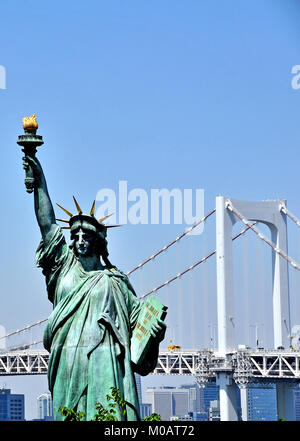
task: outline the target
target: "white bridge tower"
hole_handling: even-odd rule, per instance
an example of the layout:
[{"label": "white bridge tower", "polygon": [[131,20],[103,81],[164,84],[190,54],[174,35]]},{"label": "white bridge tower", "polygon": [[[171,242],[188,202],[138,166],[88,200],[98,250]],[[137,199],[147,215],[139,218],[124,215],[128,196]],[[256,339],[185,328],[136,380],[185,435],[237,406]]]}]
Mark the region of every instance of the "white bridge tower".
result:
[{"label": "white bridge tower", "polygon": [[[281,209],[281,205],[285,204],[285,200],[276,200],[257,202],[242,201],[216,196],[216,250],[217,284],[218,326],[218,354],[224,358],[224,363],[217,374],[217,380],[220,390],[220,403],[221,421],[233,421],[237,419],[236,385],[232,377],[232,372],[229,368],[228,357],[230,352],[234,351],[236,347],[234,320],[233,264],[232,253],[232,232],[233,226],[239,219],[227,206],[233,206],[248,221],[254,221],[261,222],[268,226],[271,232],[272,243],[279,249],[287,254],[287,231],[286,216]],[[272,256],[273,290],[273,312],[274,348],[282,347],[289,348],[291,335],[290,322],[288,267],[287,261],[281,258],[279,254],[273,251]],[[288,419],[294,418],[289,413],[289,407],[283,404],[290,401],[292,390],[287,383],[279,383],[277,387],[278,411],[278,417]]]}]

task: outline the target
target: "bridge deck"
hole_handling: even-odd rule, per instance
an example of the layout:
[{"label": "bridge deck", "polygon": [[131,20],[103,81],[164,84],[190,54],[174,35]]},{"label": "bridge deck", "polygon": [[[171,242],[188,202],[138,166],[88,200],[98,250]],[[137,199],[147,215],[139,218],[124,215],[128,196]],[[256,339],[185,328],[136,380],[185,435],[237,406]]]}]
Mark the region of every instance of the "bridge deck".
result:
[{"label": "bridge deck", "polygon": [[[213,380],[219,372],[231,372],[235,381],[239,384],[243,384],[249,381],[267,381],[285,380],[300,381],[300,352],[285,350],[261,350],[257,351],[251,350],[238,350],[226,355],[226,358],[219,356],[216,351],[206,350],[185,350],[161,351],[159,355],[158,362],[153,374],[158,375],[192,375],[201,383]],[[49,354],[46,350],[18,350],[20,351],[0,352],[0,376],[11,375],[38,375],[47,373]]]}]

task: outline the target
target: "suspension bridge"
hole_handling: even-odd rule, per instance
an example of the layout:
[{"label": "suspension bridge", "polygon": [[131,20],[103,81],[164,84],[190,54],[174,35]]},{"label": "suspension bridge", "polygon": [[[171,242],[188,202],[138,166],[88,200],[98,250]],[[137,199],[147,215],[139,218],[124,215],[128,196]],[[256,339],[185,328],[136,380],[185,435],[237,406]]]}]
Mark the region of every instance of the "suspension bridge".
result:
[{"label": "suspension bridge", "polygon": [[[289,420],[295,419],[293,405],[293,390],[300,381],[300,348],[298,334],[293,335],[291,326],[290,307],[289,268],[300,272],[300,265],[288,255],[287,221],[291,221],[300,228],[300,221],[287,208],[285,199],[256,202],[242,201],[217,195],[215,208],[209,211],[198,221],[149,257],[126,273],[130,277],[168,251],[201,224],[215,216],[215,232],[216,244],[215,248],[164,281],[148,289],[139,298],[144,299],[151,294],[159,295],[165,287],[173,286],[174,282],[179,280],[214,256],[216,265],[217,319],[217,337],[214,341],[215,348],[191,349],[175,349],[161,350],[153,375],[189,375],[194,377],[200,387],[204,387],[210,381],[216,381],[219,386],[220,396],[220,415],[222,421],[237,421],[237,411],[236,388],[239,387],[241,392],[242,412],[247,413],[246,387],[253,382],[276,383],[277,395],[278,418]],[[237,345],[236,332],[233,255],[233,243],[249,232],[254,233],[255,237],[271,250],[272,282],[272,309],[273,337],[272,348],[266,349],[257,345],[254,349],[246,345]],[[12,337],[24,335],[46,323],[47,317],[20,329],[0,335],[0,376],[11,375],[39,375],[47,373],[49,353],[42,349],[33,349],[41,346],[42,340],[28,341],[20,345],[11,346],[7,344]],[[257,228],[259,223],[267,227],[271,235],[271,240]],[[238,221],[244,226],[237,234],[233,235],[233,228]]]}]

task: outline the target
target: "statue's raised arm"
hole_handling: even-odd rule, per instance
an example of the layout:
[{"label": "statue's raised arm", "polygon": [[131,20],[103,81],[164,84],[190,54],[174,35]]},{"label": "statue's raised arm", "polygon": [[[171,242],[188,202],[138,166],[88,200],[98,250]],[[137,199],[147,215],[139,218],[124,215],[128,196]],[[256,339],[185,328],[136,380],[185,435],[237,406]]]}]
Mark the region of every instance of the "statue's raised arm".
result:
[{"label": "statue's raised arm", "polygon": [[55,215],[50,197],[48,192],[46,180],[43,171],[42,167],[39,161],[35,156],[36,148],[43,144],[42,137],[36,134],[38,126],[35,115],[28,118],[23,118],[23,126],[25,134],[18,137],[18,144],[23,146],[23,152],[26,154],[23,158],[23,167],[26,172],[26,180],[25,178],[26,191],[30,193],[34,190],[34,203],[36,216],[41,232],[43,240],[46,242],[48,237],[56,226]]},{"label": "statue's raised arm", "polygon": [[23,156],[23,168],[26,170],[32,169],[34,180],[34,202],[35,212],[38,224],[40,228],[42,236],[44,241],[47,242],[47,238],[52,229],[56,227],[55,215],[51,200],[48,192],[46,180],[40,163],[38,159],[30,156]]}]

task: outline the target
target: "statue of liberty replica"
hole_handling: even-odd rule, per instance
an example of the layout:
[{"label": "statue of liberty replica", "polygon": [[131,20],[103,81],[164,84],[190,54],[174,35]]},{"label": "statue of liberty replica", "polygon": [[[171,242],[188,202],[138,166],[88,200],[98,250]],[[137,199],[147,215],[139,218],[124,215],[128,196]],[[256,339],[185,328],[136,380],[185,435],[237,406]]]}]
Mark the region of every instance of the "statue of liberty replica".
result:
[{"label": "statue of liberty replica", "polygon": [[[48,319],[43,339],[45,349],[50,353],[48,368],[49,389],[52,395],[55,421],[67,418],[58,410],[62,406],[84,412],[86,420],[91,420],[95,417],[97,403],[107,406],[107,395],[111,395],[111,386],[119,389],[122,397],[126,402],[126,414],[118,411],[117,420],[140,421],[139,404],[134,373],[146,375],[153,371],[157,363],[159,343],[163,340],[166,328],[163,314],[158,314],[152,306],[147,305],[146,317],[154,313],[147,329],[146,322],[138,323],[146,303],[138,299],[127,277],[109,262],[108,258],[107,239],[107,230],[114,225],[104,225],[107,215],[101,219],[95,218],[95,201],[88,215],[84,213],[74,197],[76,214],[57,204],[67,215],[67,219],[56,219],[42,167],[35,155],[36,147],[43,144],[42,136],[36,134],[38,126],[35,115],[23,119],[25,134],[19,136],[17,143],[24,148],[23,166],[26,172],[26,192],[34,194],[34,205],[36,218],[41,234],[41,241],[36,252],[36,265],[41,267],[46,280],[48,297],[53,306],[53,310]],[[139,350],[139,345],[144,339],[145,343],[142,357],[136,359],[133,353],[133,346]],[[67,244],[62,229],[70,229],[71,245]],[[63,222],[64,227],[58,226],[57,221]],[[133,344],[133,335],[137,338]]]}]

